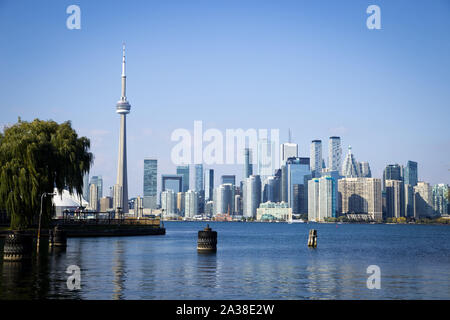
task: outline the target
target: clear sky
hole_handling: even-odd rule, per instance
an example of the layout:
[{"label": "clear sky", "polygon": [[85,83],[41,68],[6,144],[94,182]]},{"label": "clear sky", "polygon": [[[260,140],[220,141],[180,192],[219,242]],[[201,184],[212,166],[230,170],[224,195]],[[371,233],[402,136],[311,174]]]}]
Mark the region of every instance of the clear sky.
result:
[{"label": "clear sky", "polygon": [[[143,158],[156,157],[159,162],[158,173],[175,173],[175,165],[170,162],[171,149],[176,143],[169,140],[172,130],[186,128],[192,132],[194,120],[202,120],[205,128],[228,129],[279,128],[282,142],[287,140],[288,128],[292,130],[293,142],[299,143],[300,156],[308,156],[311,139],[322,139],[326,158],[329,135],[340,135],[345,149],[350,144],[357,161],[369,161],[374,177],[381,177],[383,168],[390,163],[405,164],[408,159],[419,162],[419,179],[433,183],[449,183],[450,167],[450,0],[418,1],[357,1],[180,0],[150,1],[42,1],[0,0],[1,126],[15,123],[19,115],[23,120],[50,119],[60,122],[70,120],[77,131],[91,139],[95,162],[90,175],[103,175],[105,192],[115,183],[117,166],[119,117],[115,112],[115,104],[120,97],[122,41],[127,45],[127,95],[132,107],[127,119],[129,196],[142,195]],[[71,3],[81,7],[81,30],[70,30],[66,28],[67,8]],[[366,8],[373,3],[381,8],[381,30],[368,30]],[[217,176],[227,173],[242,175],[242,167],[224,165],[215,167]]]}]

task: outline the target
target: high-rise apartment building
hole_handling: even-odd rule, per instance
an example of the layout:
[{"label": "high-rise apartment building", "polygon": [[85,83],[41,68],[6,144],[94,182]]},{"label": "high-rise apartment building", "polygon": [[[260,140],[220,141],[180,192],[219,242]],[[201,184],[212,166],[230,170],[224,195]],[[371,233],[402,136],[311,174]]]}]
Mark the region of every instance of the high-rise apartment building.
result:
[{"label": "high-rise apartment building", "polygon": [[183,178],[183,186],[181,191],[183,192],[187,192],[190,188],[190,177],[189,170],[190,172],[189,165],[184,165],[182,166],[177,166],[176,170],[176,174],[179,175],[181,175]]},{"label": "high-rise apartment building", "polygon": [[253,159],[252,150],[249,148],[245,148],[244,151],[244,168],[243,179],[245,179],[249,177],[249,176],[253,174]]},{"label": "high-rise apartment building", "polygon": [[232,215],[234,211],[234,198],[235,194],[233,185],[228,183],[229,184],[222,184],[218,186],[218,187],[214,189],[214,214],[228,214]]},{"label": "high-rise apartment building", "polygon": [[417,218],[425,217],[429,217],[433,215],[433,208],[432,189],[429,183],[419,181],[414,188],[415,198],[415,212],[414,217]]},{"label": "high-rise apartment building", "polygon": [[256,212],[258,207],[261,202],[261,177],[257,175],[253,175],[245,179],[243,186],[243,201],[242,199],[243,207],[243,216],[247,218],[256,218]]},{"label": "high-rise apartment building", "polygon": [[432,187],[432,198],[434,214],[441,215],[448,215],[449,213],[449,197],[448,199],[449,191],[449,186],[446,184],[438,184]]},{"label": "high-rise apartment building", "polygon": [[203,171],[203,165],[201,164],[196,164],[195,167],[195,189],[193,189],[197,192],[204,190]]},{"label": "high-rise apartment building", "polygon": [[[289,207],[293,209],[293,213],[307,213],[308,208],[307,203],[307,184],[309,179],[311,179],[310,160],[309,158],[298,157],[296,158],[289,158],[286,163],[287,169],[287,200]],[[305,195],[303,196],[304,202],[300,203],[296,206],[294,204],[294,199],[298,199],[298,197],[302,197],[302,195],[294,196],[294,185],[302,185],[304,186],[302,190],[299,189],[299,192],[305,192]]]},{"label": "high-rise apartment building", "polygon": [[163,211],[163,215],[172,215],[176,213],[176,200],[174,191],[173,191],[169,189],[162,192],[161,193],[161,208]]},{"label": "high-rise apartment building", "polygon": [[411,185],[413,187],[417,185],[418,181],[418,166],[417,162],[411,161],[409,160],[403,170],[403,175],[404,183],[407,184]]},{"label": "high-rise apartment building", "polygon": [[143,187],[143,208],[156,209],[157,203],[157,159],[144,159],[144,164]]},{"label": "high-rise apartment building", "polygon": [[342,163],[342,152],[341,141],[340,137],[335,136],[331,136],[329,139],[328,152],[328,167],[330,171],[341,171]]},{"label": "high-rise apartment building", "polygon": [[385,180],[386,198],[386,218],[398,218],[404,216],[404,186],[402,181],[398,180]]},{"label": "high-rise apartment building", "polygon": [[322,164],[323,160],[322,155],[322,141],[320,140],[314,140],[311,142],[310,153],[310,162],[312,174],[312,177],[320,177],[322,170]]},{"label": "high-rise apartment building", "polygon": [[385,191],[386,184],[385,183],[386,180],[395,180],[402,181],[402,168],[400,165],[396,164],[389,164],[391,165],[387,165],[383,172],[383,190]]},{"label": "high-rise apartment building", "polygon": [[98,188],[96,184],[92,183],[90,185],[90,193],[89,206],[91,210],[96,211],[98,210],[98,205],[99,201],[98,194]]},{"label": "high-rise apartment building", "polygon": [[214,171],[213,169],[209,169],[205,171],[205,180],[204,178],[205,184],[205,202],[211,201],[213,200],[214,180]]},{"label": "high-rise apartment building", "polygon": [[367,214],[374,220],[382,220],[382,206],[381,183],[381,179],[375,178],[345,178],[338,180],[339,208],[340,213],[344,214],[353,213],[360,213]]},{"label": "high-rise apartment building", "polygon": [[288,158],[297,157],[298,157],[298,144],[294,143],[284,143],[280,145],[280,166],[285,164],[288,159]]},{"label": "high-rise apartment building", "polygon": [[308,182],[308,220],[320,222],[325,220],[326,218],[335,217],[336,211],[337,202],[335,189],[336,185],[333,180],[333,178],[328,176],[319,178],[314,178]]},{"label": "high-rise apartment building", "polygon": [[190,218],[192,218],[198,214],[198,192],[197,192],[193,190],[188,190],[185,194],[185,217]]}]

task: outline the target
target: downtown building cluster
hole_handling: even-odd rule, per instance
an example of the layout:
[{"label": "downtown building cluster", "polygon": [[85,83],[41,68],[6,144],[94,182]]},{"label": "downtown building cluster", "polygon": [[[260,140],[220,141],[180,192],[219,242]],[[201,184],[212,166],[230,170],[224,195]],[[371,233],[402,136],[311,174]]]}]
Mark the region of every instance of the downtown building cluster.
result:
[{"label": "downtown building cluster", "polygon": [[[242,181],[237,181],[235,175],[221,175],[219,184],[215,185],[214,168],[205,169],[203,164],[177,166],[175,174],[161,174],[158,179],[158,159],[144,159],[143,186],[143,195],[129,200],[129,213],[139,217],[157,214],[163,215],[165,219],[199,219],[207,217],[222,220],[244,219],[249,220],[289,220],[307,215],[308,220],[319,222],[345,215],[351,219],[374,221],[403,217],[416,218],[448,215],[448,185],[442,184],[432,186],[425,182],[418,181],[418,164],[409,160],[405,166],[397,164],[387,165],[381,178],[372,177],[369,162],[358,162],[350,146],[344,160],[340,137],[329,137],[327,162],[323,157],[321,140],[312,140],[309,157],[299,157],[297,144],[289,142],[279,145],[280,168],[273,168],[274,161],[269,161],[260,154],[275,155],[275,144],[267,139],[259,140],[256,152],[248,148],[242,150],[244,155],[243,176]],[[98,198],[98,207],[100,211],[114,209],[114,193],[111,197]],[[93,190],[98,195],[98,177],[92,177],[89,190]],[[158,194],[158,180],[161,188]],[[189,179],[192,171],[194,179]]]}]

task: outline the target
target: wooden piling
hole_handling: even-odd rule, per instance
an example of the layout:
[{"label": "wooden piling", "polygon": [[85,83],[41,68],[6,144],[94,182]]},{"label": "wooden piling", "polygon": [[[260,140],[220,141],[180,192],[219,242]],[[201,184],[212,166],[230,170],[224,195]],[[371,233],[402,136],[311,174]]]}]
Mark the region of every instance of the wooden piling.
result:
[{"label": "wooden piling", "polygon": [[317,230],[313,229],[309,230],[308,247],[311,247],[316,248],[317,246]]}]

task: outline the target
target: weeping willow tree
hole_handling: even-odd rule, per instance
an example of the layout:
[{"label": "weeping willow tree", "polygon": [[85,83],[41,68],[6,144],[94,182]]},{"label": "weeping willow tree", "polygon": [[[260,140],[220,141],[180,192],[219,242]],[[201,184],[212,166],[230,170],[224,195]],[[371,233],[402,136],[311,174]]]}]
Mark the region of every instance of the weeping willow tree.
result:
[{"label": "weeping willow tree", "polygon": [[[81,195],[83,187],[83,175],[89,171],[94,156],[89,152],[90,142],[87,137],[79,137],[69,121],[59,124],[53,121],[42,121],[37,119],[31,122],[20,121],[20,117],[18,123],[5,128],[3,133],[0,133],[0,207],[6,210],[11,219],[11,228],[15,230],[28,228],[37,221],[40,212],[41,198],[42,193],[52,193],[55,187],[61,193],[66,187],[70,193],[76,192]],[[43,225],[47,225],[52,213],[52,203],[50,197],[46,197],[44,203],[42,218]]]}]

